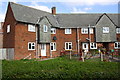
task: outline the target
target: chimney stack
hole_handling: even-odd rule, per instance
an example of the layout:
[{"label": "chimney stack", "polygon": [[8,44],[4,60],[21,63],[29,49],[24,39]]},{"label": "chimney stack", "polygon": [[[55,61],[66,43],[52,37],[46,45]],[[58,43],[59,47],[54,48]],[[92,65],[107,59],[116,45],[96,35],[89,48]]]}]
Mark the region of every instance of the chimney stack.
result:
[{"label": "chimney stack", "polygon": [[52,14],[55,15],[56,15],[56,7],[52,7]]}]

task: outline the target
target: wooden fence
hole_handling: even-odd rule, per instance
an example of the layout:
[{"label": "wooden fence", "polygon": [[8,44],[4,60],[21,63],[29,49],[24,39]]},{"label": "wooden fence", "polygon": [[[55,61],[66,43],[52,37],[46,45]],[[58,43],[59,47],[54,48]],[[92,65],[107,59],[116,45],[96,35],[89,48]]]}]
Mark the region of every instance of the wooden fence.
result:
[{"label": "wooden fence", "polygon": [[14,59],[14,48],[0,48],[0,59],[3,59],[1,60],[5,59],[10,60]]}]

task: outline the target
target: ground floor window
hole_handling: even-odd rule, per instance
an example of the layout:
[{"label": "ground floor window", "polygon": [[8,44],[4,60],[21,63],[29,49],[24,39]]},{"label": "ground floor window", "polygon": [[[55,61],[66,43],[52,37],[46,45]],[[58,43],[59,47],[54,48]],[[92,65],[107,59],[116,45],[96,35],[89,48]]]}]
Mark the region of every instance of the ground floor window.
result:
[{"label": "ground floor window", "polygon": [[91,42],[90,45],[90,49],[97,49],[97,43]]},{"label": "ground floor window", "polygon": [[51,49],[51,51],[56,51],[56,42],[52,42],[50,43]]},{"label": "ground floor window", "polygon": [[114,44],[114,48],[117,49],[119,49],[120,47],[120,42],[115,42]]},{"label": "ground floor window", "polygon": [[35,50],[35,42],[28,42],[28,50]]},{"label": "ground floor window", "polygon": [[65,50],[72,50],[72,42],[65,42]]}]

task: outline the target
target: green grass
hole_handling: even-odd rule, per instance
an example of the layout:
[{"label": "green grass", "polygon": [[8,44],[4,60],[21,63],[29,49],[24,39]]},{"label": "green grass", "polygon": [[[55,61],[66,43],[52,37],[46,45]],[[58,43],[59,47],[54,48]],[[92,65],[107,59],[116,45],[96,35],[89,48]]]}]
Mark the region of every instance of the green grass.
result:
[{"label": "green grass", "polygon": [[84,62],[72,60],[69,60],[64,57],[60,57],[55,59],[43,61],[29,60],[22,60],[8,61],[4,60],[2,61],[3,75],[3,79],[16,78],[27,78],[31,79],[36,78],[42,79],[46,78],[59,79],[67,79],[65,78],[74,79],[84,79],[91,78],[89,79],[98,78],[106,78],[110,79],[115,78],[119,78],[118,73],[118,64],[120,63],[114,62],[101,62],[98,60],[87,60]]}]

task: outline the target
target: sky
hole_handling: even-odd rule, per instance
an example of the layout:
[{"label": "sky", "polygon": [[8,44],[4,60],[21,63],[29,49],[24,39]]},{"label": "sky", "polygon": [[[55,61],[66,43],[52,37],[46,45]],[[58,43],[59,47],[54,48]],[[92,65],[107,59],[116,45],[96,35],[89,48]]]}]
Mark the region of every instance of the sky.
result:
[{"label": "sky", "polygon": [[119,0],[0,0],[0,22],[4,22],[5,17],[7,9],[8,3],[9,2],[13,2],[27,6],[39,9],[40,10],[46,11],[51,13],[51,9],[52,7],[56,7],[57,13],[69,13],[74,14],[83,13],[87,14],[85,13],[118,13],[118,8],[119,10],[118,6]]}]

